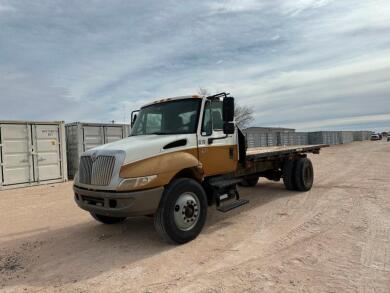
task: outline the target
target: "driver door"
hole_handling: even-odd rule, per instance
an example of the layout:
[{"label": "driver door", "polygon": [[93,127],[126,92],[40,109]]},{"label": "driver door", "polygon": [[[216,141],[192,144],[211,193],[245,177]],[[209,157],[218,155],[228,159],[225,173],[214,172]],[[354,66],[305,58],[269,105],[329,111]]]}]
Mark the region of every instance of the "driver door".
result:
[{"label": "driver door", "polygon": [[236,171],[238,160],[237,135],[236,131],[234,134],[226,136],[223,131],[222,107],[223,105],[222,101],[218,100],[207,100],[204,105],[202,124],[200,130],[198,142],[199,152],[199,159],[203,166],[205,176],[210,176],[229,173]]}]

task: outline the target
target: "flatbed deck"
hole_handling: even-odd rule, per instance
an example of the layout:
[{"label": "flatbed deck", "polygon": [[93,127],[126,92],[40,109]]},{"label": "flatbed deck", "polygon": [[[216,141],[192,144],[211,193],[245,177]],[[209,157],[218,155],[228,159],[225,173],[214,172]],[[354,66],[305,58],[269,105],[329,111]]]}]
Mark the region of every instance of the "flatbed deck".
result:
[{"label": "flatbed deck", "polygon": [[259,160],[272,157],[277,157],[284,156],[296,153],[319,153],[320,149],[324,147],[328,147],[330,145],[301,145],[297,146],[280,146],[266,147],[248,148],[246,152],[246,160]]}]

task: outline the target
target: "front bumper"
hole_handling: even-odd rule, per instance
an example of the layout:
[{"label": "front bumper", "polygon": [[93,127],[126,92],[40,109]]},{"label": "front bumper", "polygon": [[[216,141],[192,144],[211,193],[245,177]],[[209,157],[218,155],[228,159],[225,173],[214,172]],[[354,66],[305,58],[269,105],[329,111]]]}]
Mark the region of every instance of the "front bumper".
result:
[{"label": "front bumper", "polygon": [[154,214],[158,207],[164,188],[162,187],[140,191],[128,192],[102,191],[89,190],[75,186],[73,186],[76,202],[79,207],[87,211],[96,213],[102,215],[116,217],[123,217],[140,216]]}]

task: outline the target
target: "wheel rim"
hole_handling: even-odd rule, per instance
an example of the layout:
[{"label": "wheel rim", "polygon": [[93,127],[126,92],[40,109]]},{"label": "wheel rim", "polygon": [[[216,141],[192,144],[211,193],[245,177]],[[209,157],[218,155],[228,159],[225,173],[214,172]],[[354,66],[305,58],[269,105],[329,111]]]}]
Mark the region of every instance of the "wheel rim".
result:
[{"label": "wheel rim", "polygon": [[198,221],[200,212],[200,203],[198,197],[193,193],[187,192],[180,195],[177,200],[174,207],[174,218],[177,228],[183,231],[187,231],[192,229]]}]

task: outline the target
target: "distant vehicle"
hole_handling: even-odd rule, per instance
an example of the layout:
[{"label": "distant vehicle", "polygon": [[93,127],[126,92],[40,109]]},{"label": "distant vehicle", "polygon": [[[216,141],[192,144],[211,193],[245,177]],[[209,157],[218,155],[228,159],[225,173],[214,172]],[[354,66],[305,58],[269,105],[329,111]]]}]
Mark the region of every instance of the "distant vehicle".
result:
[{"label": "distant vehicle", "polygon": [[371,141],[376,141],[380,140],[380,136],[377,134],[372,134],[371,137]]},{"label": "distant vehicle", "polygon": [[388,136],[387,139],[388,143],[390,140],[390,136]]}]

